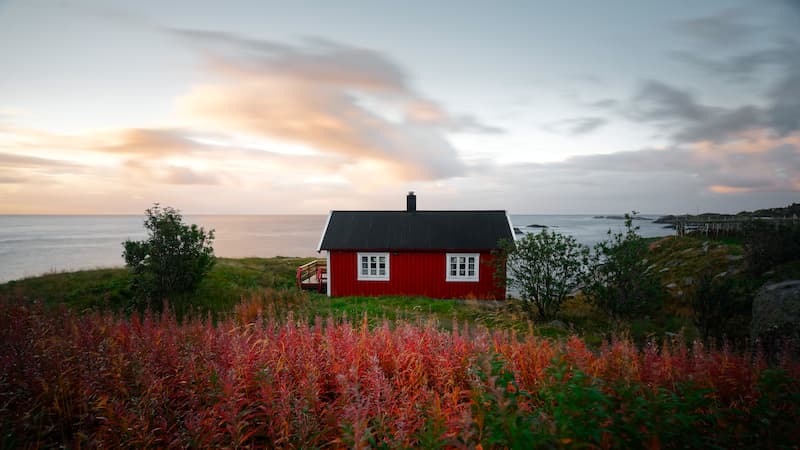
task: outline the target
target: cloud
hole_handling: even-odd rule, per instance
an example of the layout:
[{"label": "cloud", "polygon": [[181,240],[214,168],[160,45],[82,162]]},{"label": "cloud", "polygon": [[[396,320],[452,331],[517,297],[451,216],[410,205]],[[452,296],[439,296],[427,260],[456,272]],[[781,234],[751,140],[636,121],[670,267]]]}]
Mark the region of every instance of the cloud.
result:
[{"label": "cloud", "polygon": [[746,139],[723,143],[706,142],[689,144],[675,144],[664,147],[608,154],[581,155],[556,163],[525,163],[510,165],[489,164],[480,168],[458,192],[480,201],[486,197],[486,205],[490,208],[493,193],[505,191],[504,206],[517,212],[535,213],[556,212],[565,213],[622,212],[634,209],[651,213],[677,213],[694,212],[694,207],[718,211],[727,210],[736,211],[761,207],[765,204],[785,204],[795,200],[800,192],[800,134],[779,137],[764,129]]},{"label": "cloud", "polygon": [[716,142],[722,142],[736,137],[740,133],[764,126],[764,113],[760,108],[749,105],[736,108],[715,107],[701,104],[688,92],[655,80],[648,80],[642,84],[631,101],[627,116],[636,121],[656,124],[662,126],[672,126],[673,130],[671,136],[676,142],[691,142],[708,140]]},{"label": "cloud", "polygon": [[208,171],[200,171],[188,167],[184,167],[168,164],[154,163],[147,161],[128,160],[123,164],[129,175],[138,179],[143,179],[149,182],[155,182],[164,184],[185,185],[217,185],[222,183],[220,177],[216,172]]},{"label": "cloud", "polygon": [[[714,59],[687,52],[678,52],[673,56],[712,75],[735,81],[753,81],[755,74],[770,69],[769,76],[772,85],[768,88],[763,104],[753,105],[743,105],[736,108],[717,108],[698,104],[690,94],[662,83],[651,81],[644,84],[635,103],[645,100],[660,106],[660,109],[650,110],[648,114],[640,115],[639,119],[649,120],[670,116],[678,121],[683,120],[686,130],[676,132],[676,137],[686,140],[702,138],[701,134],[708,133],[708,139],[718,139],[748,128],[767,127],[780,136],[784,136],[800,130],[800,43],[796,39],[783,37],[773,46],[738,54],[724,59]],[[695,125],[689,125],[688,121],[694,121]]]},{"label": "cloud", "polygon": [[665,83],[655,80],[646,80],[639,88],[632,102],[633,110],[630,115],[636,119],[655,122],[675,120],[701,120],[710,114],[710,108],[698,104],[689,93],[673,87]]},{"label": "cloud", "polygon": [[68,161],[44,158],[35,157],[24,155],[5,153],[0,153],[0,167],[12,167],[35,168],[53,168],[76,167],[81,167],[80,165]]},{"label": "cloud", "polygon": [[2,184],[17,184],[29,182],[34,179],[45,180],[49,180],[56,176],[67,174],[81,174],[86,172],[86,168],[84,165],[61,159],[42,158],[38,157],[11,153],[0,153],[0,177]]},{"label": "cloud", "polygon": [[688,176],[694,178],[699,188],[709,190],[714,186],[727,186],[750,192],[797,192],[800,181],[800,135],[785,137],[775,137],[763,132],[751,140],[720,144],[708,143],[701,145],[680,145],[659,149],[652,149],[601,155],[590,155],[574,157],[556,166],[561,170],[614,173],[627,176],[647,176],[657,173],[671,173],[678,179]]},{"label": "cloud", "polygon": [[[800,59],[796,59],[794,62],[793,72],[787,74],[786,77],[770,90],[769,97],[772,102],[767,111],[768,122],[772,128],[782,135],[786,135],[795,131],[800,130]],[[798,52],[797,58],[800,58],[800,52]]]},{"label": "cloud", "polygon": [[701,104],[688,92],[655,80],[650,80],[643,83],[628,105],[627,117],[637,122],[650,123],[671,128],[671,137],[677,142],[689,142],[706,141],[723,142],[739,138],[744,133],[765,128],[780,136],[786,136],[800,130],[800,71],[786,76],[770,90],[766,106],[746,105],[735,107],[720,107]]},{"label": "cloud", "polygon": [[619,101],[615,99],[605,98],[589,103],[588,106],[596,108],[605,109],[612,108],[618,105]]},{"label": "cloud", "polygon": [[307,39],[298,45],[251,39],[233,34],[194,30],[172,30],[171,32],[201,47],[207,54],[207,64],[223,81],[196,86],[178,102],[179,108],[190,120],[203,127],[219,127],[244,133],[306,145],[321,153],[342,156],[353,165],[363,159],[389,165],[394,175],[407,180],[441,179],[462,175],[465,168],[455,148],[449,143],[446,133],[453,132],[499,133],[503,130],[481,123],[475,116],[451,114],[441,105],[416,93],[409,85],[408,76],[400,66],[380,52],[319,39]]},{"label": "cloud", "polygon": [[312,79],[317,83],[335,86],[356,86],[365,90],[383,92],[409,92],[408,76],[398,65],[382,53],[366,48],[343,45],[329,40],[318,38],[306,38],[303,46],[294,46],[278,42],[264,40],[252,39],[231,33],[203,30],[177,29],[168,29],[170,33],[186,39],[191,43],[202,47],[209,57],[207,64],[214,69],[228,72],[248,74],[268,71],[274,76],[290,78]]},{"label": "cloud", "polygon": [[723,59],[717,59],[687,51],[675,51],[670,53],[673,59],[686,63],[707,73],[716,76],[721,76],[730,81],[739,82],[751,81],[756,73],[765,66],[783,64],[787,57],[791,57],[787,48],[766,48],[741,54]]},{"label": "cloud", "polygon": [[608,123],[607,119],[600,117],[579,117],[581,118],[567,119],[551,123],[544,126],[545,130],[557,133],[578,136],[588,134],[600,128]]},{"label": "cloud", "polygon": [[741,9],[728,9],[713,15],[675,22],[671,28],[681,36],[688,37],[700,43],[720,47],[726,47],[746,41],[757,29],[755,26],[742,22],[747,16],[747,12]]},{"label": "cloud", "polygon": [[[220,184],[222,180],[236,178],[225,174],[247,165],[251,170],[261,167],[291,167],[303,162],[299,157],[226,143],[224,135],[210,135],[183,129],[123,129],[73,135],[54,134],[41,130],[0,127],[3,138],[0,147],[24,153],[0,153],[0,175],[17,183],[37,183],[42,181],[42,176],[62,175],[66,177],[76,176],[97,181],[121,176],[131,183],[182,184]],[[214,138],[220,143],[213,145],[201,141]],[[321,168],[330,163],[322,157]]]}]

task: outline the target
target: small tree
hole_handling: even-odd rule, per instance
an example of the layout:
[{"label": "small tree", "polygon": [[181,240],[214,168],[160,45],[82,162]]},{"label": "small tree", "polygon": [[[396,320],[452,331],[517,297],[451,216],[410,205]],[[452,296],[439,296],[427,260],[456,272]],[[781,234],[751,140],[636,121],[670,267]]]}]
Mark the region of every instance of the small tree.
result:
[{"label": "small tree", "polygon": [[142,241],[125,240],[123,255],[127,266],[133,273],[132,286],[138,300],[157,308],[162,300],[177,294],[194,291],[206,273],[211,269],[215,262],[212,244],[214,237],[214,230],[206,231],[194,224],[186,226],[182,221],[182,216],[178,210],[171,207],[161,207],[157,203],[145,211],[146,216],[144,224],[150,237]]},{"label": "small tree", "polygon": [[600,309],[616,319],[638,313],[642,313],[659,304],[663,299],[664,291],[658,279],[647,270],[646,258],[647,250],[644,240],[637,232],[639,227],[633,226],[633,215],[625,214],[625,231],[614,234],[609,230],[608,239],[597,244],[594,248],[595,259],[591,273],[591,280],[584,291]]},{"label": "small tree", "polygon": [[518,290],[525,310],[531,318],[546,319],[554,317],[569,293],[581,285],[586,278],[589,259],[589,249],[576,241],[573,237],[544,230],[537,234],[528,234],[514,243],[502,242],[501,247],[507,257],[508,285]]},{"label": "small tree", "polygon": [[748,323],[751,313],[754,288],[749,280],[743,279],[738,280],[727,277],[714,277],[712,270],[703,272],[692,294],[693,321],[705,342],[721,344],[724,337],[732,339],[741,339],[747,337],[749,330]]}]

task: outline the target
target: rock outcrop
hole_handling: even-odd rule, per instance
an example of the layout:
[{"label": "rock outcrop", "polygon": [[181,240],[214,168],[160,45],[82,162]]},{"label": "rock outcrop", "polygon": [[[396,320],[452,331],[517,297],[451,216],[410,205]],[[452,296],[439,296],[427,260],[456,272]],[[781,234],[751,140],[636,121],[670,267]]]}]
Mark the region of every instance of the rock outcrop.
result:
[{"label": "rock outcrop", "polygon": [[777,340],[800,339],[800,280],[791,280],[778,283],[764,285],[758,292],[753,302],[751,328],[751,339],[760,341],[769,345]]}]

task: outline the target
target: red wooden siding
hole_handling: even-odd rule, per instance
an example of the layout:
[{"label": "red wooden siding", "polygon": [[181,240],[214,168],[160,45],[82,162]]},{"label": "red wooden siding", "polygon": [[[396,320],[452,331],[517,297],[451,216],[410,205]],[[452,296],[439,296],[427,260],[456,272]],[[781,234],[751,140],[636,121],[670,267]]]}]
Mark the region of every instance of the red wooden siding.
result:
[{"label": "red wooden siding", "polygon": [[495,284],[493,267],[491,263],[494,257],[488,252],[471,251],[473,252],[459,251],[459,253],[480,253],[479,274],[479,282],[446,282],[446,252],[390,252],[390,281],[359,281],[357,274],[357,252],[330,250],[329,274],[332,296],[346,296],[417,295],[435,298],[460,298],[505,299],[505,286],[499,287]]}]

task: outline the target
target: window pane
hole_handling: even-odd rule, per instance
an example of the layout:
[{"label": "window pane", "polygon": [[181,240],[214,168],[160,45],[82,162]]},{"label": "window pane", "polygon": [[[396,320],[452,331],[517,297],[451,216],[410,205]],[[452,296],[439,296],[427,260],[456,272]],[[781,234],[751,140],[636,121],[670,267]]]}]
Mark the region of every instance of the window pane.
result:
[{"label": "window pane", "polygon": [[456,272],[455,266],[451,269],[450,274],[452,276],[456,276],[457,274],[457,270]]}]

